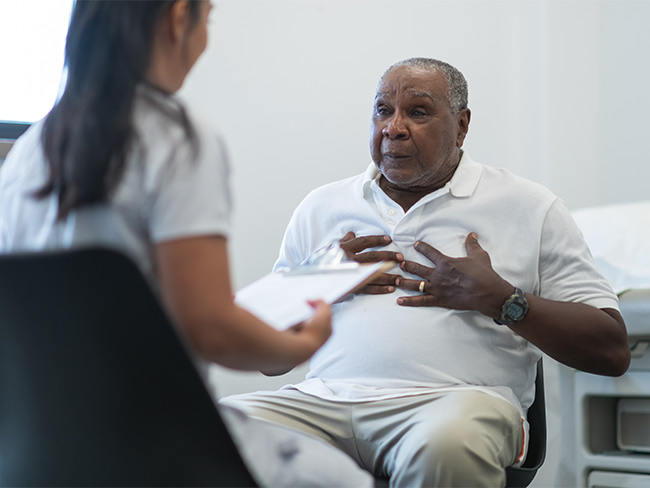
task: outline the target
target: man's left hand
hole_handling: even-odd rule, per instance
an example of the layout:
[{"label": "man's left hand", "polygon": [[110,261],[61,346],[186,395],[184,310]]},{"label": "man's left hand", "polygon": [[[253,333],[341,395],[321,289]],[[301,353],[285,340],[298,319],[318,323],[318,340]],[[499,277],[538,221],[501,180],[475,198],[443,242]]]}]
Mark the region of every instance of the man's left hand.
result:
[{"label": "man's left hand", "polygon": [[513,292],[514,287],[498,275],[492,267],[489,255],[479,244],[476,233],[470,233],[465,242],[467,257],[461,258],[453,258],[445,255],[427,243],[417,241],[414,248],[433,263],[435,267],[428,267],[412,261],[405,261],[400,265],[403,270],[421,277],[423,280],[413,280],[400,277],[396,284],[399,288],[414,291],[422,291],[420,295],[398,298],[398,304],[404,306],[433,306],[461,310],[476,310],[488,316],[495,318],[499,316],[503,302]]}]

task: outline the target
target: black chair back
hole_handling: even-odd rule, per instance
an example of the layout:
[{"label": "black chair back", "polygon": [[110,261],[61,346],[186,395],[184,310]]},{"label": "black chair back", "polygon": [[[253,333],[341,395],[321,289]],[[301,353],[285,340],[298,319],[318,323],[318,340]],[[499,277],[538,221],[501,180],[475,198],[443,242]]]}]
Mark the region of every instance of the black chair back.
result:
[{"label": "black chair back", "polygon": [[523,488],[528,486],[532,481],[545,459],[547,440],[546,412],[545,407],[544,384],[542,359],[539,359],[537,366],[537,375],[535,383],[536,388],[534,401],[528,411],[527,416],[530,428],[529,431],[529,443],[527,456],[522,466],[517,468],[511,467],[506,468],[506,486],[509,488]]},{"label": "black chair back", "polygon": [[118,251],[104,249],[81,250],[19,255],[0,255],[0,486],[255,486],[187,349],[136,265]]}]

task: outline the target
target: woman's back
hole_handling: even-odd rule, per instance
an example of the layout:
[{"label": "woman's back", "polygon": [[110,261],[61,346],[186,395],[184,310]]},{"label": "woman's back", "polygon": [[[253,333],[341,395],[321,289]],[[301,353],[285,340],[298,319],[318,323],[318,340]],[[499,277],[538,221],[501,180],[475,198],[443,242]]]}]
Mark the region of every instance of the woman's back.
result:
[{"label": "woman's back", "polygon": [[[0,252],[70,248],[96,244],[118,247],[131,255],[151,278],[153,267],[152,246],[159,241],[207,234],[227,236],[229,232],[230,201],[227,158],[220,140],[201,125],[189,119],[182,105],[176,99],[145,85],[139,85],[133,109],[134,139],[127,154],[124,175],[108,202],[75,209],[63,219],[57,220],[58,200],[53,194],[39,199],[33,195],[47,181],[48,169],[41,148],[42,121],[32,128],[17,142],[0,173]],[[191,124],[195,139],[187,139],[186,124]]]}]

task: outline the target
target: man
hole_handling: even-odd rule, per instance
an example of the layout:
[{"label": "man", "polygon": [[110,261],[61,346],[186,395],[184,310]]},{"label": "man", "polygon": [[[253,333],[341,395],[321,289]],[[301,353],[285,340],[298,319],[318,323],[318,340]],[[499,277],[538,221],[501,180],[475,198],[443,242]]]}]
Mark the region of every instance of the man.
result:
[{"label": "man", "polygon": [[334,307],[334,335],[313,358],[305,382],[281,390],[233,397],[224,402],[241,406],[251,415],[297,428],[339,446],[377,476],[389,476],[393,486],[504,486],[505,467],[522,462],[527,442],[525,415],[534,395],[535,366],[543,352],[569,366],[597,374],[622,375],[630,363],[625,327],[614,293],[596,269],[584,240],[561,201],[546,189],[503,170],[478,164],[461,149],[470,124],[466,81],[458,69],[437,60],[414,58],[395,64],[386,71],[377,88],[372,118],[371,151],[374,164],[362,175],[321,187],[308,195],[295,212],[287,230],[276,269],[295,266],[320,247],[339,239],[347,254],[360,262],[390,260],[400,265],[395,273],[385,275]]}]

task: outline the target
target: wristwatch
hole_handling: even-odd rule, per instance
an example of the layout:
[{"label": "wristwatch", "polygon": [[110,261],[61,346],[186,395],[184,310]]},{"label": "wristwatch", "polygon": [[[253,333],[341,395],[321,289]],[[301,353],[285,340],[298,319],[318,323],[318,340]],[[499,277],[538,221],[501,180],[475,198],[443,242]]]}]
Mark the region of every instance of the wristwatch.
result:
[{"label": "wristwatch", "polygon": [[504,325],[508,326],[513,325],[522,321],[528,312],[528,303],[524,292],[519,288],[515,287],[515,292],[506,299],[501,309],[501,316],[493,321],[499,325]]}]

